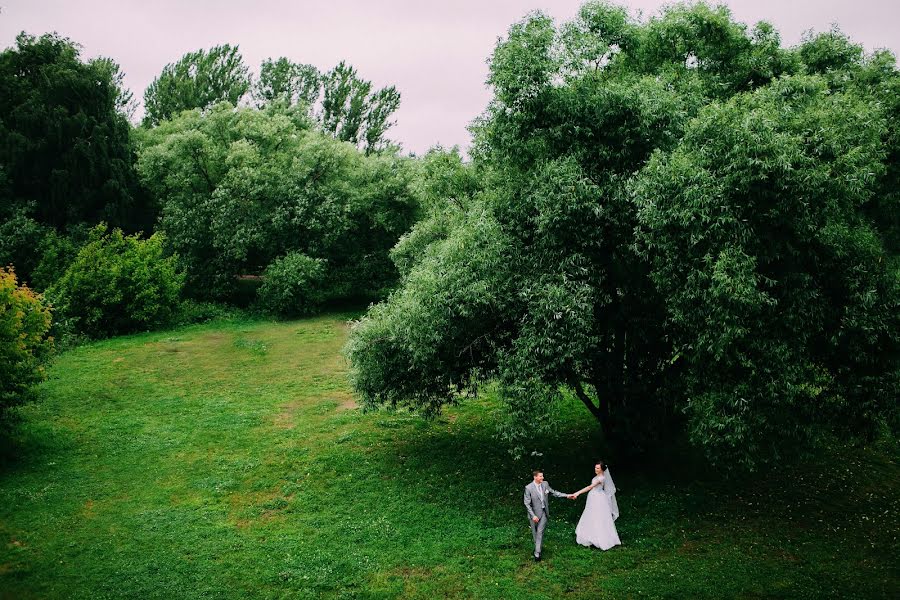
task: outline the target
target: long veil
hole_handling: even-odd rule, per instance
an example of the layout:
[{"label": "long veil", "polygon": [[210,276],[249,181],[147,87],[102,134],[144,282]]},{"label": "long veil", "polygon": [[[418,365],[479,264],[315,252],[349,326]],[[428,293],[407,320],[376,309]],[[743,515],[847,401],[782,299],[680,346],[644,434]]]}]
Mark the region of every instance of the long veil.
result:
[{"label": "long veil", "polygon": [[605,478],[604,492],[608,495],[613,520],[615,521],[619,516],[619,510],[615,496],[616,492],[616,488],[609,470],[608,467],[604,474]]}]

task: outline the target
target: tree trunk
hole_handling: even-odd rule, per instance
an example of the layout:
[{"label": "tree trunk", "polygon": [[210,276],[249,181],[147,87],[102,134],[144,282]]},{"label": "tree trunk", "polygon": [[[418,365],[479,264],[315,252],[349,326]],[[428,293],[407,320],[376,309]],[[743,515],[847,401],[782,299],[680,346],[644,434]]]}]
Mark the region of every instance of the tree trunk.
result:
[{"label": "tree trunk", "polygon": [[581,382],[576,380],[573,387],[578,397],[602,426],[605,424],[604,412],[608,414],[608,410],[604,411],[602,407],[603,403],[601,401],[601,406],[595,405],[582,388]]},{"label": "tree trunk", "polygon": [[611,422],[612,418],[611,402],[614,393],[612,383],[608,380],[598,380],[593,380],[592,384],[597,391],[600,415],[599,419],[604,427],[604,431],[608,434],[612,426]]}]

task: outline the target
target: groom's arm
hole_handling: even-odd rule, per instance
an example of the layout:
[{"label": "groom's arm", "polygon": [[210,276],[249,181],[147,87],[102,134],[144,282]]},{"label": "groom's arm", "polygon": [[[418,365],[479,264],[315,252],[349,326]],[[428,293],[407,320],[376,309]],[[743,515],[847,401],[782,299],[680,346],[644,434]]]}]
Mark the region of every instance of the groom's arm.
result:
[{"label": "groom's arm", "polygon": [[556,497],[563,498],[567,498],[571,495],[570,494],[559,492],[553,489],[548,482],[547,486],[549,492]]},{"label": "groom's arm", "polygon": [[531,504],[531,499],[530,490],[526,486],[524,493],[524,504],[528,513],[530,519],[535,520],[536,516],[533,511]]}]

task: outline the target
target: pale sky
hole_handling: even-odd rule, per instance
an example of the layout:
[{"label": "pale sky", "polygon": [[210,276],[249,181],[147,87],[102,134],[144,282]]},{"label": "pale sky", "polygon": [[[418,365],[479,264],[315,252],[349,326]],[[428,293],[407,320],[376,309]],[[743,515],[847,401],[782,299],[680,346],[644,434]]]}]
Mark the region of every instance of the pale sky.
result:
[{"label": "pale sky", "polygon": [[[265,58],[282,56],[326,70],[345,59],[378,86],[395,84],[403,97],[388,137],[401,143],[405,151],[422,153],[435,144],[465,148],[471,143],[466,126],[483,111],[491,96],[485,84],[488,59],[498,38],[505,35],[508,27],[533,9],[543,10],[560,23],[572,18],[581,4],[580,0],[332,0],[328,1],[224,0],[165,1],[99,0],[0,0],[0,48],[10,47],[21,30],[37,35],[54,30],[82,45],[84,59],[105,55],[117,61],[125,72],[125,83],[138,99],[166,64],[177,61],[184,53],[225,43],[238,45],[246,63],[254,73]],[[774,24],[787,47],[798,43],[804,30],[827,31],[834,22],[868,51],[884,47],[900,54],[900,0],[732,0],[728,3],[736,20],[751,24],[764,19]],[[664,2],[652,0],[621,1],[635,13],[654,14]]]}]

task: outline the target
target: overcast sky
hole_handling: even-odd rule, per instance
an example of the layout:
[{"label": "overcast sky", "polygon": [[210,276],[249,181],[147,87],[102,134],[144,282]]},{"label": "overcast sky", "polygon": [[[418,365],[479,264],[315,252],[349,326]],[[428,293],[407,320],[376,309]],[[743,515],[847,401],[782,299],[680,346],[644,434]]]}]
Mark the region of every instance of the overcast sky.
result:
[{"label": "overcast sky", "polygon": [[[238,44],[247,65],[255,72],[264,58],[284,56],[326,70],[345,59],[378,86],[395,84],[403,97],[390,137],[400,142],[405,150],[422,153],[435,144],[469,146],[467,124],[484,109],[491,95],[484,84],[487,74],[486,62],[499,36],[504,36],[509,26],[533,9],[542,9],[561,23],[574,17],[580,0],[391,0],[268,1],[194,0],[190,1],[0,0],[0,47],[10,47],[21,30],[35,35],[55,30],[83,46],[83,59],[106,55],[117,61],[126,73],[125,83],[140,100],[146,87],[167,63],[174,62],[187,52],[224,43]],[[764,19],[776,25],[786,46],[798,43],[804,30],[826,31],[834,22],[869,51],[880,47],[900,51],[900,0],[733,0],[727,2],[737,20],[750,24]],[[653,15],[664,2],[648,0],[623,1],[632,11]]]}]

